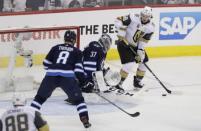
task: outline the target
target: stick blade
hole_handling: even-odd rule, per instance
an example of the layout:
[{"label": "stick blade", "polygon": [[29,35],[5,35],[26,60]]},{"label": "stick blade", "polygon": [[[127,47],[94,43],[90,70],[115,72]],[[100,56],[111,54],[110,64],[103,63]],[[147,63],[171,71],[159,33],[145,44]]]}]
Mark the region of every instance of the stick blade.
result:
[{"label": "stick blade", "polygon": [[132,117],[138,117],[140,114],[140,112],[136,112],[132,114],[129,115]]}]

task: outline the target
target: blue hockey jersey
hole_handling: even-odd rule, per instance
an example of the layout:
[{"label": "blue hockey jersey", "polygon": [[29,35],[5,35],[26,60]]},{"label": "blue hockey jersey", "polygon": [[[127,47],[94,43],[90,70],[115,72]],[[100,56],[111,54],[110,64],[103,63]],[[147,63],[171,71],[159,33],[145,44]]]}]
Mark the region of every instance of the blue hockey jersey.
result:
[{"label": "blue hockey jersey", "polygon": [[47,55],[43,62],[44,68],[47,70],[46,75],[49,76],[55,76],[72,77],[76,77],[80,80],[82,80],[84,76],[83,62],[82,59],[83,56],[81,51],[77,48],[72,45],[68,44],[60,44],[51,48],[51,49]]},{"label": "blue hockey jersey", "polygon": [[94,41],[90,42],[88,46],[84,49],[83,54],[83,63],[85,74],[86,72],[87,79],[92,80],[92,72],[97,71],[103,70],[103,67],[106,56],[106,54],[103,49],[103,48],[99,42],[97,41]]}]

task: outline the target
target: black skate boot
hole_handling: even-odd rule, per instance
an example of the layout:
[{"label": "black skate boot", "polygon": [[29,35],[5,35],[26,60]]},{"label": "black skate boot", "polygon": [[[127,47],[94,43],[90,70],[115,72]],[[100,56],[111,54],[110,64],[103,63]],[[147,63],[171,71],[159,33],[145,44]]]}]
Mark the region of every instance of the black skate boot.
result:
[{"label": "black skate boot", "polygon": [[137,77],[135,75],[134,78],[133,84],[136,90],[137,89],[140,89],[145,85],[141,83],[141,80],[143,80]]},{"label": "black skate boot", "polygon": [[84,127],[86,128],[90,128],[91,127],[91,123],[87,122],[89,123],[83,123]]},{"label": "black skate boot", "polygon": [[91,127],[91,123],[89,123],[89,119],[88,121],[87,117],[83,116],[82,118],[81,116],[81,120],[85,128],[90,128]]},{"label": "black skate boot", "polygon": [[115,88],[120,90],[124,91],[123,86],[122,88],[122,84],[119,84],[115,86]]}]

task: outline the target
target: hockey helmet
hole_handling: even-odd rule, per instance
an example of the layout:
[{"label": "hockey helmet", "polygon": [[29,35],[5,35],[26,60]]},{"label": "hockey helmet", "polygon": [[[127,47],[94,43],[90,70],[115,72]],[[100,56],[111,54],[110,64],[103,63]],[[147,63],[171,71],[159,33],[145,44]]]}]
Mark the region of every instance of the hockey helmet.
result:
[{"label": "hockey helmet", "polygon": [[112,43],[112,38],[107,34],[102,34],[100,38],[99,39],[100,44],[103,46],[105,52],[107,52],[109,50]]},{"label": "hockey helmet", "polygon": [[20,94],[15,94],[14,94],[13,99],[12,103],[13,101],[13,106],[22,106],[26,105],[26,97],[25,99],[24,95]]},{"label": "hockey helmet", "polygon": [[74,45],[76,41],[76,33],[74,31],[68,30],[67,30],[64,35],[64,41],[70,43],[72,43]]},{"label": "hockey helmet", "polygon": [[150,20],[153,16],[152,12],[152,8],[147,6],[145,6],[140,13],[140,15],[142,23],[145,23]]}]

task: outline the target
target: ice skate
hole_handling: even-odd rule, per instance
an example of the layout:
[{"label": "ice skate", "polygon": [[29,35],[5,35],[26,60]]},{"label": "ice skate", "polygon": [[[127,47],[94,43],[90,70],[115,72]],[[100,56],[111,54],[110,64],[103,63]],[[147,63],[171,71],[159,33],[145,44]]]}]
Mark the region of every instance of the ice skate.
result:
[{"label": "ice skate", "polygon": [[141,79],[140,79],[135,76],[134,77],[134,82],[133,80],[134,90],[138,90],[137,91],[141,89],[144,85],[141,81]]}]

